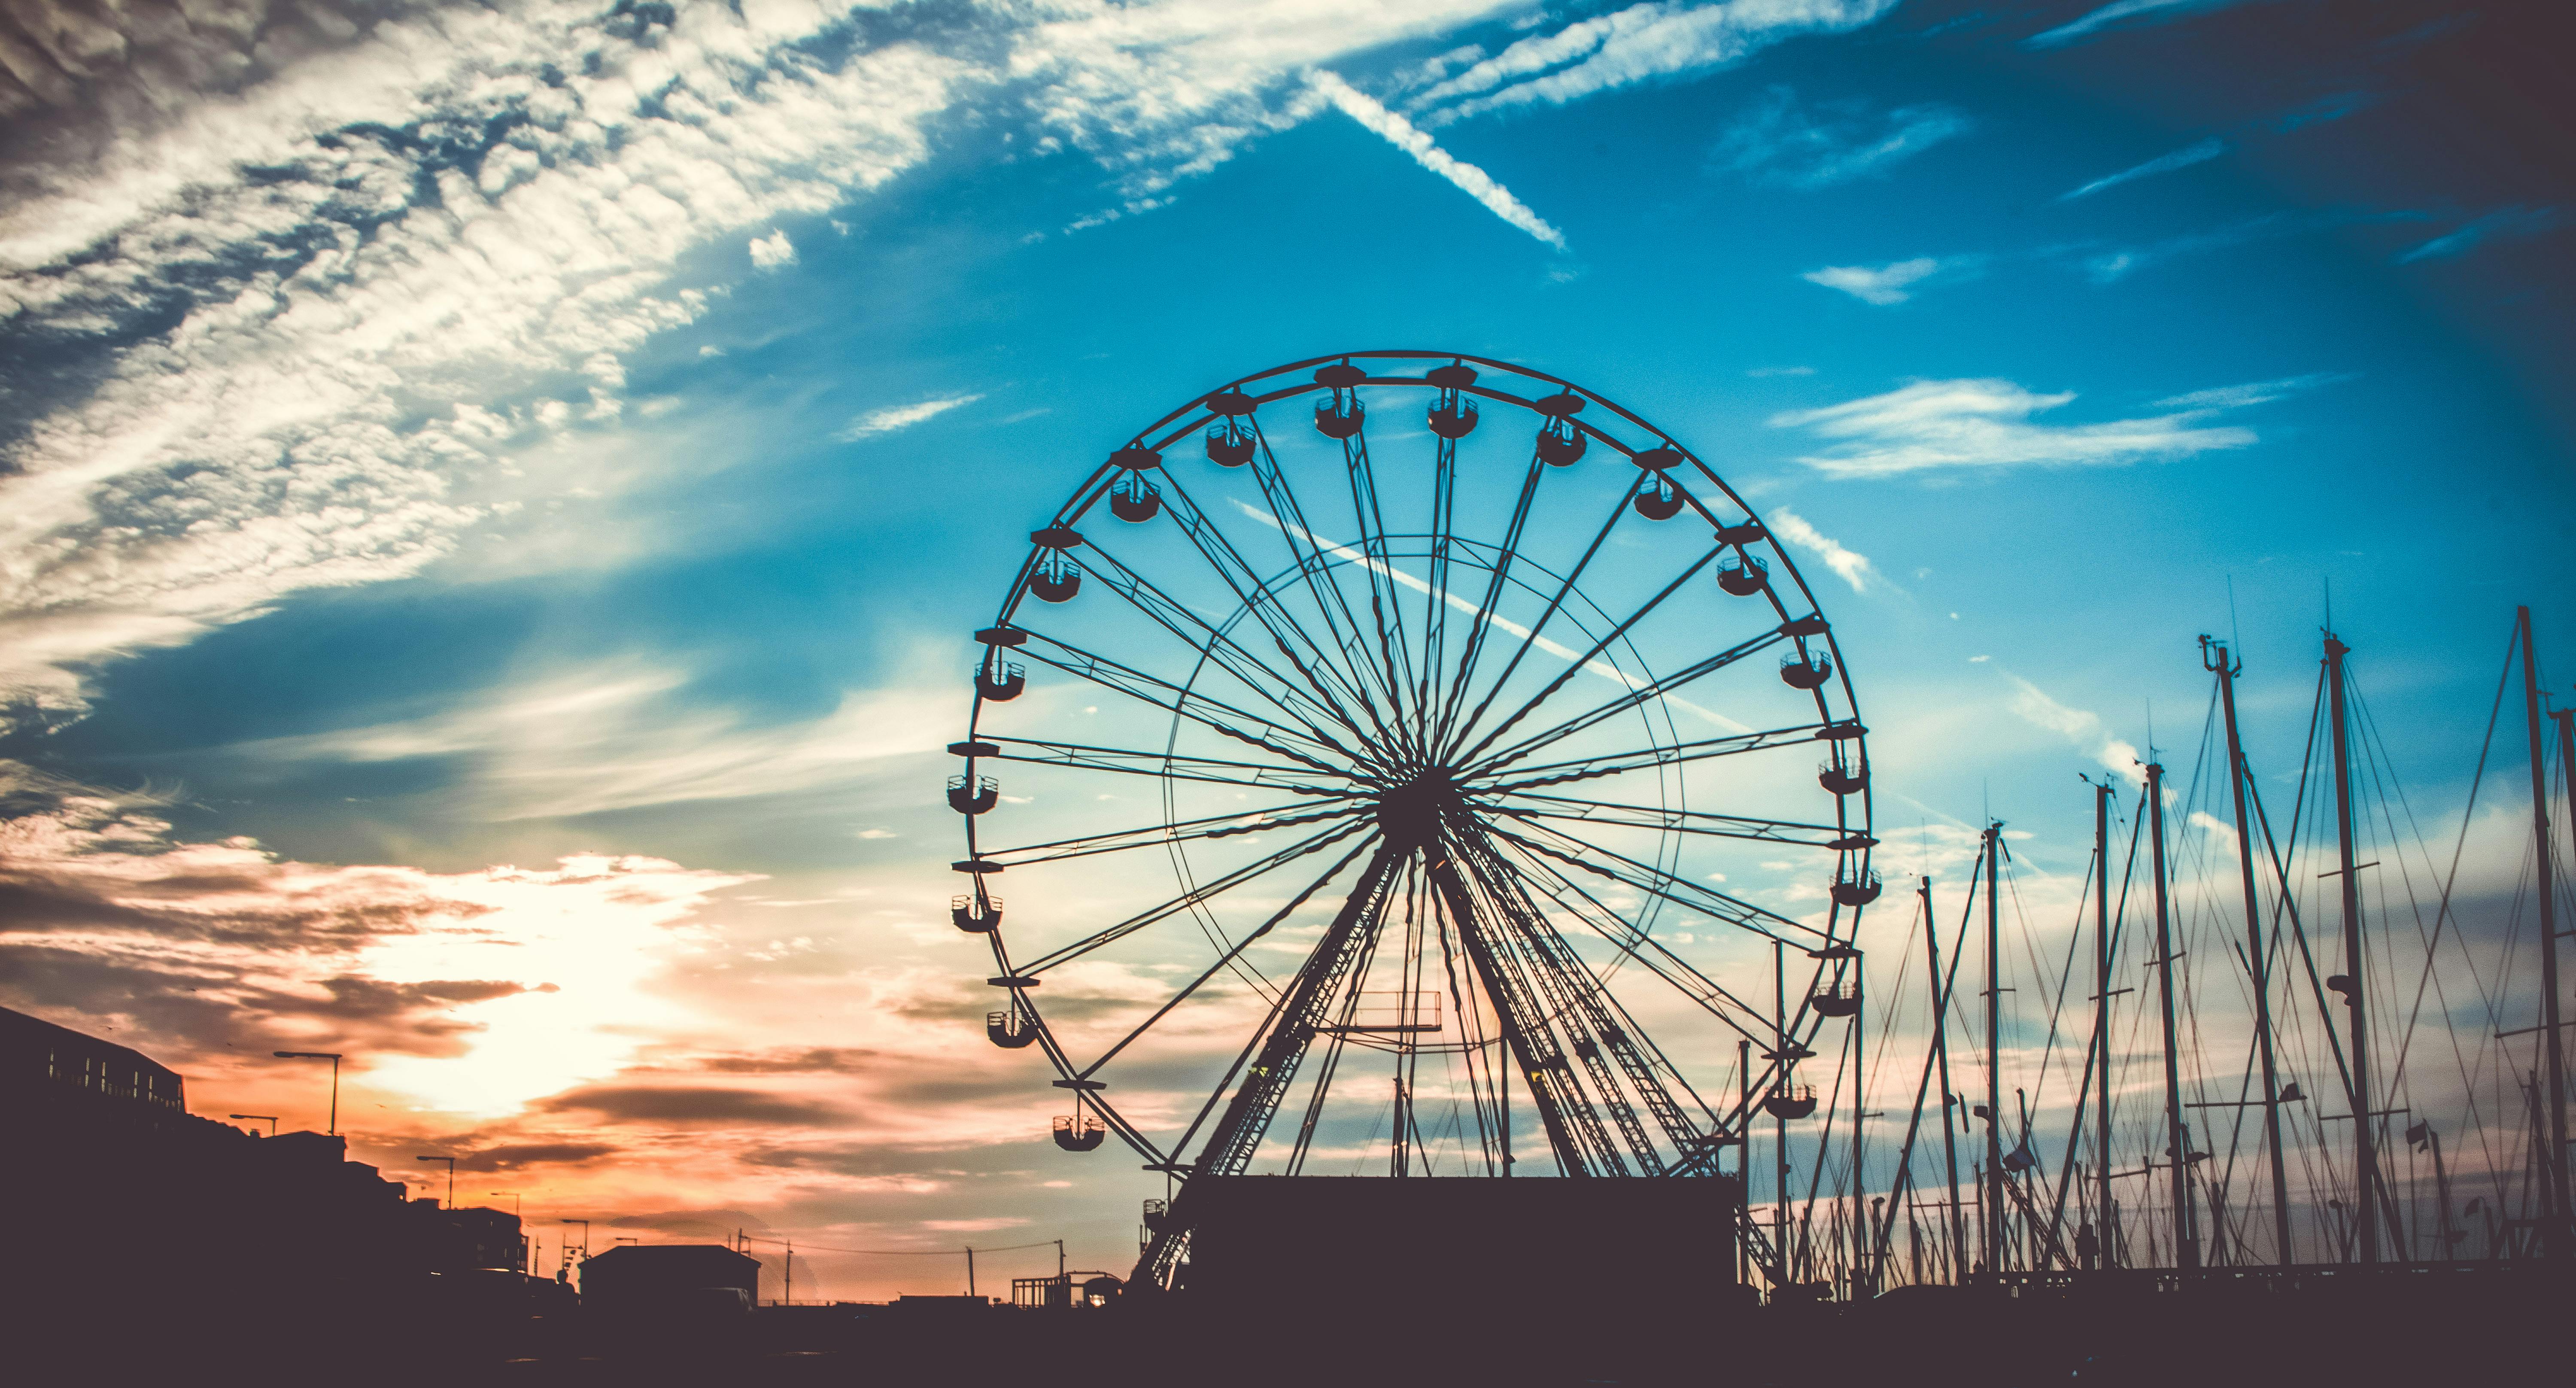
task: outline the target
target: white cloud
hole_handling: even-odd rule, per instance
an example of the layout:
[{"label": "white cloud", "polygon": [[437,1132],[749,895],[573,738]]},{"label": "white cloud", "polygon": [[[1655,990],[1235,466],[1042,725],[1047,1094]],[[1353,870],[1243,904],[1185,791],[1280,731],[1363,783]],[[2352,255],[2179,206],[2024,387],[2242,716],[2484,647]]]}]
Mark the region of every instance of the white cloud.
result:
[{"label": "white cloud", "polygon": [[1963,113],[1936,103],[1903,107],[1876,115],[1864,102],[1842,101],[1802,109],[1789,87],[1774,87],[1721,137],[1709,156],[1712,168],[1745,174],[1759,181],[1806,190],[1883,174],[1898,163],[1968,131],[1972,124]]},{"label": "white cloud", "polygon": [[320,1044],[354,1053],[344,1111],[379,1098],[450,1114],[497,1115],[566,1086],[614,1073],[642,1047],[641,1032],[686,1018],[688,1011],[657,987],[684,946],[682,932],[718,892],[758,878],[692,870],[662,859],[586,852],[550,866],[435,873],[407,866],[314,864],[283,859],[247,839],[184,841],[144,803],[50,781],[14,762],[0,762],[0,793],[37,809],[0,820],[0,875],[17,904],[0,969],[18,983],[11,997],[109,1021],[133,1041],[190,1060],[192,1087],[211,1071],[231,1085],[276,1083],[284,1077],[222,1073],[273,1047]]},{"label": "white cloud", "polygon": [[1945,468],[2032,465],[2113,465],[2246,447],[2257,441],[2250,429],[2202,426],[2203,410],[2074,426],[2036,423],[2031,416],[2061,408],[2076,398],[2073,391],[2041,396],[2005,379],[1918,381],[1894,391],[1819,409],[1778,414],[1769,421],[1775,427],[1804,428],[1833,443],[1823,451],[1800,458],[1807,465],[1835,477],[1874,477]]},{"label": "white cloud", "polygon": [[794,246],[783,230],[776,230],[769,237],[752,239],[748,244],[748,251],[755,268],[766,271],[779,269],[797,263],[798,257]]},{"label": "white cloud", "polygon": [[1480,168],[1453,158],[1407,119],[1360,92],[1332,72],[1317,71],[1308,81],[1337,109],[1408,154],[1423,167],[1455,185],[1508,224],[1561,251],[1568,247],[1563,234],[1527,207]]},{"label": "white cloud", "polygon": [[1745,373],[1752,378],[1765,378],[1785,376],[1809,376],[1815,374],[1815,368],[1808,366],[1788,366],[1786,367],[1763,367],[1750,369]]},{"label": "white cloud", "polygon": [[367,763],[439,758],[459,763],[456,813],[488,821],[568,817],[675,803],[792,793],[845,784],[879,773],[891,759],[936,751],[954,732],[956,700],[945,679],[847,693],[834,711],[810,722],[752,726],[733,710],[694,703],[686,697],[687,676],[678,670],[626,662],[592,667],[482,694],[444,712],[409,721],[245,744],[231,750],[250,764]]},{"label": "white cloud", "polygon": [[1896,0],[1727,0],[1722,4],[1642,3],[1573,23],[1546,35],[1525,39],[1414,96],[1406,109],[1427,112],[1422,123],[1437,126],[1471,115],[1533,104],[1563,104],[1603,91],[1644,81],[1672,78],[1734,63],[1763,48],[1801,33],[1845,31],[1867,25],[1893,6]]},{"label": "white cloud", "polygon": [[2059,703],[2027,680],[2007,674],[2016,691],[2010,705],[2012,712],[2032,724],[2062,736],[2103,767],[2134,784],[2143,784],[2142,757],[2133,743],[2112,735],[2099,715]]},{"label": "white cloud", "polygon": [[2357,378],[2347,373],[2320,372],[2285,378],[2189,392],[2157,401],[2157,406],[2190,410],[2235,408],[2266,403]]},{"label": "white cloud", "polygon": [[1875,305],[1886,306],[1904,302],[1911,297],[1905,287],[1931,276],[1941,268],[1941,261],[1931,257],[1919,257],[1878,267],[1827,267],[1804,273],[1801,278],[1824,287],[1838,290]]},{"label": "white cloud", "polygon": [[883,407],[857,416],[832,436],[838,442],[854,442],[898,431],[982,399],[981,393],[930,398],[907,405]]},{"label": "white cloud", "polygon": [[869,34],[857,0],[675,6],[667,19],[563,0],[341,16],[319,1],[265,20],[256,43],[221,24],[169,27],[147,17],[83,19],[80,67],[10,117],[49,136],[12,143],[0,216],[0,320],[16,338],[71,343],[97,363],[73,397],[14,393],[0,477],[0,716],[83,708],[82,675],[100,662],[260,613],[295,591],[407,577],[450,554],[504,502],[542,497],[567,441],[619,427],[627,354],[706,310],[709,289],[671,283],[689,251],[752,234],[781,254],[780,218],[827,215],[920,162],[928,123],[970,101],[1025,121],[1051,146],[1082,149],[1138,200],[1313,112],[1312,95],[1278,106],[1284,78],[1337,56],[1475,20],[1509,0],[1446,0],[1394,10],[1370,0],[1195,0],[978,11],[973,23],[909,25],[889,41]]},{"label": "white cloud", "polygon": [[1867,592],[1870,581],[1886,582],[1868,558],[1816,530],[1812,524],[1785,506],[1777,506],[1770,509],[1765,518],[1768,527],[1786,541],[1817,556],[1857,593]]},{"label": "white cloud", "polygon": [[2231,147],[2223,140],[2214,137],[2123,170],[2085,183],[2059,196],[2059,202],[2072,201],[2135,180],[2185,168],[2220,157]]},{"label": "white cloud", "polygon": [[2396,263],[2403,264],[2458,255],[2489,239],[2529,236],[2554,228],[2563,220],[2554,208],[2528,209],[2516,206],[2505,208],[2472,221],[2449,234],[2420,243],[2396,257]]},{"label": "white cloud", "polygon": [[[453,11],[437,22],[391,23],[240,90],[161,90],[164,123],[108,141],[97,159],[12,168],[22,192],[0,211],[0,290],[14,332],[110,343],[140,315],[196,293],[176,327],[105,351],[108,369],[89,395],[36,417],[9,451],[0,498],[0,704],[77,710],[82,666],[257,613],[295,589],[374,582],[419,571],[487,516],[487,491],[505,461],[540,454],[559,431],[601,428],[617,419],[624,353],[703,311],[705,295],[666,284],[682,252],[721,232],[834,205],[918,160],[921,122],[947,105],[965,70],[957,61],[901,44],[828,67],[780,56],[833,17],[687,6],[651,48],[609,38],[596,7],[534,2],[510,11]],[[403,133],[463,126],[499,133],[480,151]],[[551,82],[543,75],[569,52],[590,55]]]},{"label": "white cloud", "polygon": [[2047,48],[2068,44],[2129,19],[2144,17],[2150,22],[2180,17],[2191,12],[2228,7],[2242,0],[2116,0],[2068,23],[2037,34],[2024,41],[2025,48]]}]

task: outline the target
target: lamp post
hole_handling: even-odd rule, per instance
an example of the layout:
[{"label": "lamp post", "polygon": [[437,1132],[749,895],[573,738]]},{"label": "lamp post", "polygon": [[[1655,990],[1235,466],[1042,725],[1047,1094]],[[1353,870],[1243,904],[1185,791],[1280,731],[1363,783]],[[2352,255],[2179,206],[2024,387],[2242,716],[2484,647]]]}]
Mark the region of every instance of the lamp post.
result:
[{"label": "lamp post", "polygon": [[228,1114],[228,1118],[237,1121],[267,1121],[270,1125],[269,1136],[274,1137],[276,1132],[277,1117],[272,1115],[238,1114]]},{"label": "lamp post", "polygon": [[447,1196],[444,1208],[454,1210],[454,1188],[455,1158],[451,1156],[425,1155],[416,1155],[415,1160],[425,1161],[441,1161],[446,1163],[448,1171],[448,1183]]},{"label": "lamp post", "polygon": [[513,1200],[513,1212],[514,1218],[521,1216],[521,1193],[516,1191],[493,1191],[488,1193],[492,1196],[509,1195]]},{"label": "lamp post", "polygon": [[576,1224],[582,1226],[584,1231],[581,1237],[580,1250],[585,1260],[589,1254],[589,1229],[590,1221],[583,1219],[563,1219],[558,1222],[565,1224]]},{"label": "lamp post", "polygon": [[279,1050],[272,1053],[276,1058],[289,1059],[328,1059],[332,1064],[332,1083],[328,1134],[336,1136],[336,1114],[338,1079],[342,1053],[329,1053]]}]

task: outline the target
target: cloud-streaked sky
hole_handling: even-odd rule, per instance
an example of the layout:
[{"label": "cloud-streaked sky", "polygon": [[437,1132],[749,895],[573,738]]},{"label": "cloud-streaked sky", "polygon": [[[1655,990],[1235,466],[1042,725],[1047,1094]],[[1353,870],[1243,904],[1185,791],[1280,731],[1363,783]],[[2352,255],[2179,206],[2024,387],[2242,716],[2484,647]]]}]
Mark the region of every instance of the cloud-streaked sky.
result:
[{"label": "cloud-streaked sky", "polygon": [[[1525,363],[1616,396],[1706,456],[1769,521],[1834,618],[1879,765],[1883,870],[1961,864],[1955,834],[1991,806],[2030,863],[2080,878],[2090,807],[2073,775],[2195,737],[2208,698],[2193,635],[2240,633],[2255,756],[2296,760],[2327,591],[2425,803],[2456,807],[2512,604],[2537,606],[2543,657],[2576,670],[2576,420],[2565,339],[2575,136],[2562,61],[2522,6],[2311,0],[1743,0],[1541,5],[1528,0],[638,4],[0,4],[0,1001],[140,1045],[188,1073],[196,1108],[319,1117],[313,1076],[253,1058],[279,1047],[351,1051],[346,1126],[396,1176],[437,1143],[544,1217],[631,1217],[658,1229],[764,1227],[859,1248],[1070,1238],[1077,1265],[1124,1268],[1137,1199],[1162,1193],[1124,1155],[1056,1153],[1044,1076],[979,1033],[990,961],[944,919],[958,827],[939,799],[973,648],[1050,508],[1132,431],[1197,393],[1277,362],[1354,348],[1424,346]],[[913,1265],[823,1256],[831,1292],[949,1289]]]}]

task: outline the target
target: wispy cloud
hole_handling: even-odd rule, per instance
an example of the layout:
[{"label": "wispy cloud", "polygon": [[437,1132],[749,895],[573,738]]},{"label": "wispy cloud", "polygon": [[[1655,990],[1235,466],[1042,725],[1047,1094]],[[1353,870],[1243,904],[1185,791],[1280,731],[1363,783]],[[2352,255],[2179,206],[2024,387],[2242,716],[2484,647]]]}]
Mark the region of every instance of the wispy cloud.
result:
[{"label": "wispy cloud", "polygon": [[2229,7],[2245,0],[2118,0],[2086,14],[2071,22],[2025,39],[2023,47],[2037,49],[2050,48],[2076,42],[2104,30],[2132,20],[2148,23],[2162,22],[2195,12]]},{"label": "wispy cloud", "polygon": [[838,442],[855,442],[896,432],[984,398],[980,393],[929,398],[907,405],[883,407],[857,416],[832,436]]},{"label": "wispy cloud", "polygon": [[2140,179],[2178,170],[2215,159],[2226,153],[2230,147],[2224,140],[2213,137],[2078,186],[2059,197],[2060,202],[2073,201],[2113,187]]},{"label": "wispy cloud", "polygon": [[1765,515],[1766,524],[1779,537],[1819,558],[1857,593],[1867,593],[1871,584],[1886,582],[1868,558],[1818,531],[1811,523],[1785,506],[1774,506]]},{"label": "wispy cloud", "polygon": [[1309,78],[1312,87],[1337,109],[1409,155],[1424,168],[1455,185],[1508,224],[1561,251],[1567,248],[1566,237],[1478,167],[1454,158],[1405,117],[1355,89],[1332,72],[1318,71]]},{"label": "wispy cloud", "polygon": [[455,812],[488,822],[580,816],[660,805],[788,794],[845,786],[882,774],[893,760],[932,751],[942,742],[953,700],[924,670],[916,684],[847,692],[835,710],[806,722],[759,725],[733,710],[689,698],[686,674],[675,669],[611,661],[518,686],[498,688],[450,709],[413,720],[244,744],[230,750],[245,762],[265,766],[438,761],[456,767],[456,788],[443,792]]},{"label": "wispy cloud", "polygon": [[2396,263],[2405,264],[2460,255],[2491,239],[2508,239],[2535,235],[2558,226],[2562,219],[2555,208],[2530,209],[2519,207],[2508,207],[2485,215],[2443,236],[2418,244],[2396,257]]},{"label": "wispy cloud", "polygon": [[1798,460],[1833,478],[1879,477],[1952,468],[1991,468],[2028,465],[2115,465],[2251,446],[2257,437],[2247,428],[2201,426],[2206,410],[2089,424],[2053,425],[2032,418],[2072,403],[2075,392],[2040,395],[2006,379],[1919,381],[1894,391],[1819,409],[1774,415],[1773,427],[1804,428],[1833,445]]},{"label": "wispy cloud", "polygon": [[2309,125],[2337,121],[2376,105],[2379,99],[2376,94],[2364,90],[2329,96],[2283,114],[2275,122],[2275,128],[2283,132],[2294,131]]},{"label": "wispy cloud", "polygon": [[1427,112],[1422,123],[1434,126],[1481,113],[1536,104],[1559,105],[1606,90],[1645,81],[1665,80],[1738,62],[1757,51],[1801,33],[1846,31],[1871,23],[1892,7],[1896,0],[1745,0],[1699,5],[1671,1],[1633,5],[1522,40],[1417,94],[1407,109]]},{"label": "wispy cloud", "polygon": [[1906,302],[1911,296],[1908,287],[1926,279],[1942,269],[1942,261],[1931,257],[1919,257],[1876,267],[1826,267],[1803,273],[1801,278],[1818,285],[1844,292],[1871,304],[1885,306]]},{"label": "wispy cloud", "polygon": [[2094,712],[2070,707],[2052,698],[2026,679],[2006,674],[2017,690],[2009,706],[2015,714],[2033,725],[2061,735],[2100,765],[2136,785],[2143,784],[2142,758],[2134,743],[2111,734],[2102,718]]},{"label": "wispy cloud", "polygon": [[2349,373],[2321,372],[2260,382],[2199,390],[2161,399],[2155,403],[2161,407],[2189,410],[2227,409],[2263,404],[2357,378]]},{"label": "wispy cloud", "polygon": [[1967,132],[1972,124],[1963,113],[1938,103],[1908,106],[1878,114],[1862,101],[1842,101],[1801,108],[1791,88],[1773,87],[1723,135],[1711,151],[1709,165],[1716,170],[1743,174],[1762,182],[1806,190],[1883,174],[1904,160]]}]

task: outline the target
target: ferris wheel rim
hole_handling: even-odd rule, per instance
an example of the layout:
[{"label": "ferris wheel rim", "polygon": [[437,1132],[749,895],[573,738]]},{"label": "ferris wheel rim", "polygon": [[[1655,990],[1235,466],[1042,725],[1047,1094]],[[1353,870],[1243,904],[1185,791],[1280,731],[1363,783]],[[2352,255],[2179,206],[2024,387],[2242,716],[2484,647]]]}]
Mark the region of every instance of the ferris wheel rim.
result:
[{"label": "ferris wheel rim", "polygon": [[[1509,362],[1459,353],[1374,350],[1313,357],[1240,377],[1219,390],[1195,397],[1135,434],[1129,447],[1160,450],[1212,423],[1239,417],[1274,401],[1311,394],[1319,388],[1313,381],[1300,381],[1255,395],[1243,387],[1274,380],[1304,369],[1357,360],[1429,360],[1489,367],[1523,380],[1549,384],[1588,403],[1596,403],[1626,423],[1649,434],[1655,442],[1647,448],[1634,447],[1601,428],[1565,413],[1550,414],[1535,401],[1484,385],[1449,386],[1461,395],[1510,406],[1563,421],[1632,458],[1652,447],[1668,448],[1762,531],[1757,540],[1769,554],[1773,579],[1787,578],[1808,611],[1821,617],[1823,609],[1792,557],[1761,521],[1759,513],[1704,459],[1641,416],[1601,394],[1567,380]],[[1167,1154],[1116,1111],[1087,1077],[1099,1067],[1078,1068],[1062,1047],[1041,1007],[1020,988],[1012,987],[1013,1009],[1026,1015],[1050,1061],[1062,1077],[1058,1084],[1071,1087],[1130,1145],[1163,1169],[1172,1169],[1180,1151]],[[1867,765],[1866,732],[1837,633],[1829,623],[1804,639],[1821,643],[1831,666],[1846,720],[1853,727],[1852,750],[1861,765]],[[1110,492],[1103,482],[1122,472],[1142,471],[1113,462],[1096,469],[1056,511],[1051,526],[1069,529]],[[1022,603],[1030,596],[1032,576],[1045,551],[1040,546],[1014,580],[996,617],[996,629],[1009,629]],[[1334,868],[1307,890],[1311,895],[1339,877],[1341,871],[1383,837],[1373,828],[1359,828],[1357,842]],[[1422,377],[1363,375],[1351,388],[1440,389],[1445,388]],[[1838,802],[1855,802],[1862,837],[1867,837],[1874,820],[1871,801],[1874,785],[1864,783],[1856,795],[1838,798]],[[986,698],[979,686],[970,714],[967,745],[982,745],[984,734],[980,731]],[[1231,414],[1212,409],[1210,400],[1229,391],[1238,392],[1249,409]],[[998,924],[990,942],[1003,974],[998,984],[1014,978]],[[1766,587],[1762,594],[1785,624],[1791,620],[1791,610],[1778,587]],[[1318,834],[1310,852],[1345,843],[1349,834]],[[975,846],[975,820],[967,817],[970,863],[982,857]],[[1816,692],[1821,726],[1833,725],[1823,691]],[[1836,909],[1822,937],[1828,947],[1835,943],[1834,923],[1842,916]],[[1865,847],[1853,861],[1859,872],[1867,872],[1868,851]],[[980,899],[984,886],[978,873],[975,886]],[[1694,499],[1704,518],[1715,519]],[[1174,714],[1174,728],[1179,728],[1180,715]],[[1363,816],[1365,811],[1354,808],[1349,813]],[[1837,819],[1845,805],[1837,803]],[[1580,591],[1568,582],[1568,591]],[[1303,569],[1303,562],[1288,567]]]}]

